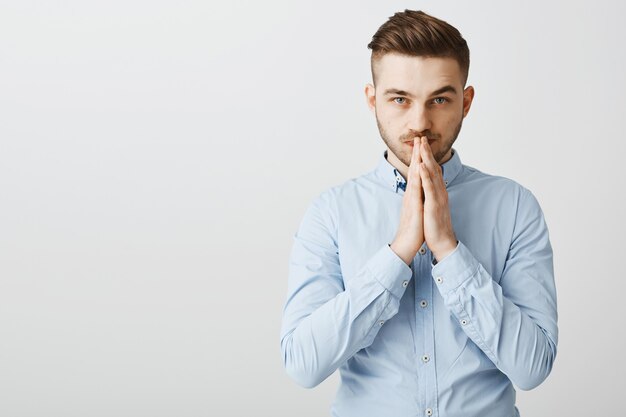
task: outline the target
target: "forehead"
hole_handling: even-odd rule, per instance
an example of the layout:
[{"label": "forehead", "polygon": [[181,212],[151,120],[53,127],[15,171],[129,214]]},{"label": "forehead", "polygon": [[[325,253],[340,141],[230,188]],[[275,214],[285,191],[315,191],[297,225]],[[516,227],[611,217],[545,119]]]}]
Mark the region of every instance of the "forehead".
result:
[{"label": "forehead", "polygon": [[374,64],[376,75],[376,88],[396,88],[413,92],[417,94],[432,91],[446,85],[459,86],[458,91],[462,91],[462,76],[460,67],[455,59],[446,57],[420,57],[403,55],[395,53],[387,53],[378,59]]}]

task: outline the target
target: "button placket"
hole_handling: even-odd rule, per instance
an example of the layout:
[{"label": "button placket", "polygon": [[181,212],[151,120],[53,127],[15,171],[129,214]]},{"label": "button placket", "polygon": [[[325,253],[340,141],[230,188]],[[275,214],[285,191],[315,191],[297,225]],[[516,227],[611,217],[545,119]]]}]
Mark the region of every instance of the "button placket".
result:
[{"label": "button placket", "polygon": [[418,415],[425,416],[425,407],[430,405],[431,411],[435,409],[437,403],[436,398],[437,394],[436,390],[437,382],[435,366],[435,358],[434,333],[434,322],[433,309],[429,307],[433,299],[433,293],[437,291],[433,278],[427,279],[418,279],[422,276],[425,278],[432,273],[430,254],[428,247],[425,243],[417,250],[419,255],[415,259],[416,269],[414,273],[415,299],[414,303],[416,332],[422,336],[416,340],[416,352],[422,352],[421,356],[416,355],[415,363],[418,379],[424,382],[423,389],[418,394],[420,408]]}]

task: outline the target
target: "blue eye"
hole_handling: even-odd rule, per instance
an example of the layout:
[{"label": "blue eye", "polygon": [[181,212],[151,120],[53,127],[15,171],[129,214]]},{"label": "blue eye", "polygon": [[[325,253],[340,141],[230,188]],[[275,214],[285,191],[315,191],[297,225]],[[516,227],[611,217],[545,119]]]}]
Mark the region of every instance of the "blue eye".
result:
[{"label": "blue eye", "polygon": [[[392,100],[398,104],[404,104],[406,100],[404,97],[397,97]],[[402,102],[397,101],[399,100],[402,100]]]},{"label": "blue eye", "polygon": [[[445,104],[443,103],[447,101],[447,99],[443,97],[438,97],[433,100],[437,103],[435,104]],[[440,100],[442,101],[439,101]]]}]

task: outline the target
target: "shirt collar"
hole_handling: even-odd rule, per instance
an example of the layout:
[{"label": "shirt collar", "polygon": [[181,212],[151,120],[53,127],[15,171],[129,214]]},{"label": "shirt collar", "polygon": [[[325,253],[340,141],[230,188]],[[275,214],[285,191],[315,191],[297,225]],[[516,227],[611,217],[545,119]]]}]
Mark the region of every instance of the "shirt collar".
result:
[{"label": "shirt collar", "polygon": [[[387,185],[396,193],[403,193],[406,186],[406,180],[387,159],[387,150],[385,150],[379,161],[376,171],[379,176],[383,181]],[[458,152],[452,147],[452,157],[442,165],[443,177],[446,186],[447,188],[462,170],[462,164]]]}]

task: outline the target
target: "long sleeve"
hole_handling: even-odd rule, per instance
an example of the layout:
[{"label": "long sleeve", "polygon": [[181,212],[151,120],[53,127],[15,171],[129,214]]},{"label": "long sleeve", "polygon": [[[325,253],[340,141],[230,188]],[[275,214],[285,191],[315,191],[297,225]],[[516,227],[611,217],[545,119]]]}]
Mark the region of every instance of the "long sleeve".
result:
[{"label": "long sleeve", "polygon": [[556,295],[553,272],[552,249],[549,241],[548,230],[541,210],[534,196],[528,190],[523,189],[518,204],[513,233],[505,265],[498,284],[463,243],[459,242],[457,248],[432,267],[432,276],[448,309],[468,336],[515,385],[524,390],[532,389],[541,383],[550,373],[556,354],[558,337]]},{"label": "long sleeve", "polygon": [[336,213],[332,208],[332,198],[328,192],[315,199],[306,212],[294,239],[290,257],[287,300],[284,307],[281,334],[281,348],[286,371],[296,382],[305,387],[312,387],[318,385],[357,352],[371,344],[384,323],[398,312],[400,300],[412,275],[411,269],[385,243],[359,270],[347,285],[342,276],[337,243]]}]

